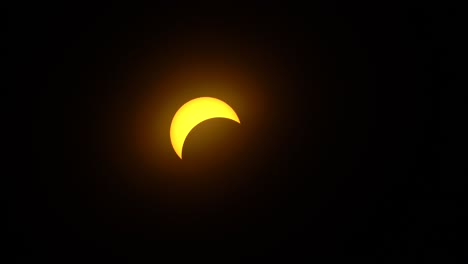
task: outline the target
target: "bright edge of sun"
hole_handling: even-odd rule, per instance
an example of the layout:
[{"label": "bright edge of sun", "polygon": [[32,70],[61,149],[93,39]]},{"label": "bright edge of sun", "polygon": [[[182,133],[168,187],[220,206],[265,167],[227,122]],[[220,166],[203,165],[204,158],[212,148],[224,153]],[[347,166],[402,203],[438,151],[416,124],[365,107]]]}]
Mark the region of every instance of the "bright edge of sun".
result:
[{"label": "bright edge of sun", "polygon": [[218,99],[210,97],[201,97],[189,101],[179,108],[173,118],[170,129],[170,138],[173,147],[178,156],[182,159],[182,150],[186,138],[192,129],[200,123],[208,119],[215,118],[226,118],[234,121],[240,124],[240,121],[235,111],[226,103]]},{"label": "bright edge of sun", "polygon": [[192,129],[205,120],[213,118],[226,118],[234,121],[240,123],[239,118],[234,110],[226,103],[218,99],[210,97],[201,97],[189,101],[180,107],[172,120],[170,134],[172,146],[179,157],[182,159],[182,151],[185,140]]}]

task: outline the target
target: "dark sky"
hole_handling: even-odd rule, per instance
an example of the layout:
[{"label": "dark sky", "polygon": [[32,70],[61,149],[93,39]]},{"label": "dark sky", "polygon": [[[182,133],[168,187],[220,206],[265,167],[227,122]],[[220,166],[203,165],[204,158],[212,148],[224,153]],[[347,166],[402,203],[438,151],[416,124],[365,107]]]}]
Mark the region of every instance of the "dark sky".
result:
[{"label": "dark sky", "polygon": [[[457,225],[463,208],[458,196],[462,190],[454,175],[443,171],[440,153],[441,121],[439,87],[445,85],[443,31],[441,22],[445,11],[433,6],[410,5],[393,1],[387,4],[322,1],[300,6],[271,4],[149,5],[124,4],[96,5],[75,4],[19,6],[8,10],[14,68],[19,74],[14,76],[21,99],[16,120],[27,120],[26,140],[33,150],[15,171],[14,184],[8,196],[8,229],[14,254],[19,262],[109,262],[137,263],[144,260],[212,258],[219,261],[255,256],[260,259],[317,260],[323,258],[395,263],[399,259],[440,259],[447,263],[462,252]],[[193,130],[184,149],[184,160],[180,161],[169,146],[169,122],[178,106],[197,96],[213,96],[229,102],[241,117],[241,125],[220,119],[204,123]],[[213,88],[180,88],[175,82],[190,82],[190,74],[243,84],[226,90]],[[168,137],[154,146],[143,139],[145,118],[153,115],[159,126],[158,139]],[[136,142],[148,151],[142,154]]]}]

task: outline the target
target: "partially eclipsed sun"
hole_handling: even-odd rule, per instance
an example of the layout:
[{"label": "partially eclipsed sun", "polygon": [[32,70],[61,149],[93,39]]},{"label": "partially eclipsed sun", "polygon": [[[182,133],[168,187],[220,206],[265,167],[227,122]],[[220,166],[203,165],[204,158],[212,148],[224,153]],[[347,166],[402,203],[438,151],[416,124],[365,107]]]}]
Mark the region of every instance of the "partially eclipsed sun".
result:
[{"label": "partially eclipsed sun", "polygon": [[170,136],[172,145],[178,156],[182,159],[182,151],[184,142],[190,131],[200,123],[208,119],[215,118],[226,118],[240,123],[240,120],[234,110],[227,104],[219,99],[208,97],[201,97],[192,100],[186,103],[178,110],[173,118],[170,129]]}]

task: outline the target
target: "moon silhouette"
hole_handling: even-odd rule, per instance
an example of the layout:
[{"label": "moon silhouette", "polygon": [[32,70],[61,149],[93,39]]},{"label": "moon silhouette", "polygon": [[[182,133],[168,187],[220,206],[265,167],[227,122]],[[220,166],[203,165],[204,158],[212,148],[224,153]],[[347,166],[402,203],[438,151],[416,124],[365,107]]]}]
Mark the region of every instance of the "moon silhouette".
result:
[{"label": "moon silhouette", "polygon": [[210,97],[201,97],[189,101],[179,108],[179,109],[173,117],[170,129],[170,137],[172,145],[177,155],[182,159],[182,151],[185,140],[191,130],[200,123],[208,119],[215,118],[226,118],[234,121],[240,124],[240,121],[235,111],[226,103],[218,99]]}]

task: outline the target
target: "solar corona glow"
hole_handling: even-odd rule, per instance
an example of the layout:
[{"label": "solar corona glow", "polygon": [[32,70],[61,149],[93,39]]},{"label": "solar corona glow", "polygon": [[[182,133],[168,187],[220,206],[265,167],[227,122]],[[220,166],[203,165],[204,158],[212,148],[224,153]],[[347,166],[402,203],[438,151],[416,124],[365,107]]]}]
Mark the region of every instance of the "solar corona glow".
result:
[{"label": "solar corona glow", "polygon": [[240,124],[240,121],[235,111],[226,103],[218,99],[210,97],[201,97],[189,101],[179,108],[179,109],[173,117],[170,129],[170,137],[172,145],[177,155],[182,159],[182,153],[184,141],[192,129],[200,123],[206,120],[214,118],[226,118],[234,121]]}]

